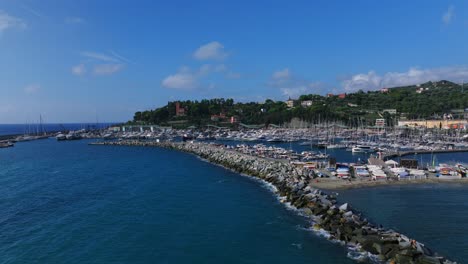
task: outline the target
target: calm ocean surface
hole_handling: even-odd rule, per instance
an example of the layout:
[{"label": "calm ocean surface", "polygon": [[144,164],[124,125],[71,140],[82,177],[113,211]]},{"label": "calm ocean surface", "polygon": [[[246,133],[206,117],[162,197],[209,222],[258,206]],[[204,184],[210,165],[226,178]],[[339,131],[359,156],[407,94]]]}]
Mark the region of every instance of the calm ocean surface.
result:
[{"label": "calm ocean surface", "polygon": [[50,139],[15,144],[14,148],[0,149],[0,263],[287,263],[353,263],[346,255],[346,249],[301,228],[307,224],[305,220],[280,204],[270,191],[258,182],[202,161],[194,156],[173,151],[153,148],[111,147],[88,146],[85,141],[58,142]]},{"label": "calm ocean surface", "polygon": [[348,202],[356,209],[362,212],[374,222],[408,235],[429,246],[433,250],[459,263],[468,263],[468,185],[458,184],[441,184],[435,185],[391,186],[349,190],[339,192],[339,200]]},{"label": "calm ocean surface", "polygon": [[[205,162],[191,155],[163,149],[151,148],[89,146],[86,141],[58,142],[52,139],[16,143],[14,148],[0,149],[0,263],[353,263],[344,247],[330,242],[303,228],[308,225],[306,220],[277,201],[274,195],[261,183]],[[428,244],[437,251],[460,262],[468,258],[464,249],[468,248],[468,186],[445,185],[441,186],[411,186],[341,191],[339,197],[365,213],[373,221],[402,231]]]},{"label": "calm ocean surface", "polygon": [[[43,124],[41,129],[47,132],[50,131],[75,130],[93,128],[104,128],[110,125],[115,124],[113,123],[68,123],[64,124]],[[25,134],[33,134],[38,132],[42,132],[39,124],[0,124],[0,136],[4,135]]]}]

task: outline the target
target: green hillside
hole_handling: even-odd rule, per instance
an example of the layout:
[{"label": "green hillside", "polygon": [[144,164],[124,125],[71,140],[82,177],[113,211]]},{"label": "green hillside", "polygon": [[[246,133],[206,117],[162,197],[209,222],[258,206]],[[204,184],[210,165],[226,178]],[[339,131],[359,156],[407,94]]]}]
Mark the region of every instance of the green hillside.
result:
[{"label": "green hillside", "polygon": [[[461,85],[446,81],[439,81],[410,86],[391,88],[386,91],[360,91],[340,96],[302,95],[294,101],[294,107],[288,108],[286,102],[269,100],[262,103],[253,102],[247,103],[237,103],[232,99],[213,99],[197,101],[179,101],[180,105],[186,111],[181,115],[176,115],[176,102],[169,102],[166,106],[156,109],[135,113],[132,123],[171,125],[177,124],[182,126],[214,124],[223,125],[229,124],[230,117],[234,116],[241,122],[249,124],[281,124],[290,121],[293,117],[310,122],[341,121],[348,125],[373,125],[376,118],[385,118],[388,125],[392,125],[397,119],[405,118],[409,119],[440,118],[445,112],[450,114],[451,110],[468,108],[468,92]],[[301,106],[301,102],[308,100],[312,101],[312,105],[308,107]],[[383,111],[387,109],[395,109],[397,113],[393,114]],[[212,115],[221,115],[220,117]]]}]

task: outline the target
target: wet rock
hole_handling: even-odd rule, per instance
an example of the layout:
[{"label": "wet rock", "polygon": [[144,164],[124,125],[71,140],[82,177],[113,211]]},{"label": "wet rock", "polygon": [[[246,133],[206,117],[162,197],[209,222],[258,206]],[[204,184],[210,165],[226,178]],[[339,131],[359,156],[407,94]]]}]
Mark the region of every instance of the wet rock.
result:
[{"label": "wet rock", "polygon": [[348,211],[348,209],[349,211],[348,206],[349,208],[348,203],[346,203],[342,205],[339,207],[340,212],[341,211]]},{"label": "wet rock", "polygon": [[303,211],[304,214],[309,216],[313,215],[313,213],[311,209],[309,208],[304,208]]},{"label": "wet rock", "polygon": [[343,216],[347,218],[350,218],[352,221],[352,217],[353,213],[352,211],[348,211],[344,213]]}]

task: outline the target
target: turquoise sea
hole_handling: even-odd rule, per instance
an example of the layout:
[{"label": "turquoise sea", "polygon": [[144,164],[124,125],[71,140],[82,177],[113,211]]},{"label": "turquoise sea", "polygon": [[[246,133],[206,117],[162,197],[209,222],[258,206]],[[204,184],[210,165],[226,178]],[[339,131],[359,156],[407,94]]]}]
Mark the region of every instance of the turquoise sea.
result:
[{"label": "turquoise sea", "polygon": [[[87,140],[62,142],[48,139],[14,144],[14,148],[0,149],[0,263],[216,263],[354,263],[347,255],[347,250],[339,244],[335,244],[305,228],[310,225],[305,219],[279,202],[267,186],[260,182],[203,161],[193,155],[154,148],[89,146]],[[339,198],[347,201],[377,222],[403,231],[428,244],[437,251],[462,263],[468,256],[461,248],[467,248],[468,234],[465,223],[468,219],[468,186],[445,185],[441,186],[412,186],[341,191]]]}]

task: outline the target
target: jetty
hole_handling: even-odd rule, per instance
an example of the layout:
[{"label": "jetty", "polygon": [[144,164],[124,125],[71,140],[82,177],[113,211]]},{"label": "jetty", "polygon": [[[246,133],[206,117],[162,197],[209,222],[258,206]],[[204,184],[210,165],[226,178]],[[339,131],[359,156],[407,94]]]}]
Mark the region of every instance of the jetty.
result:
[{"label": "jetty", "polygon": [[366,219],[360,212],[353,210],[349,204],[337,204],[337,197],[333,193],[328,194],[312,186],[313,178],[306,170],[286,162],[280,162],[246,154],[224,148],[222,145],[185,142],[153,142],[133,140],[129,141],[112,141],[89,143],[93,145],[118,146],[135,146],[160,147],[194,154],[208,161],[225,167],[234,171],[260,179],[275,186],[277,194],[281,197],[282,202],[289,203],[302,212],[302,214],[309,218],[312,224],[311,229],[327,232],[332,240],[340,241],[348,247],[360,252],[363,257],[362,261],[371,261],[376,259],[380,262],[391,263],[430,263],[445,264],[454,263],[428,249],[425,245],[398,232],[375,225]]},{"label": "jetty", "polygon": [[415,150],[407,151],[395,152],[391,152],[385,153],[382,157],[383,160],[386,160],[394,158],[412,155],[423,154],[430,154],[449,153],[453,153],[468,152],[468,148],[463,148],[461,149],[447,149],[427,150]]}]

